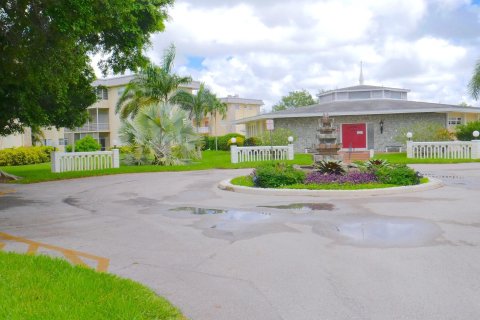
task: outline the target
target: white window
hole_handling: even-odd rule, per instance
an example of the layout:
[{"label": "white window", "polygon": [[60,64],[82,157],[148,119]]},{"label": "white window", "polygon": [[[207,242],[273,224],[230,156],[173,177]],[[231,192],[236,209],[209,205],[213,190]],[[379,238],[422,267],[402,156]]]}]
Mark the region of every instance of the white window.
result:
[{"label": "white window", "polygon": [[108,89],[106,88],[101,87],[97,87],[96,90],[96,94],[99,99],[108,100]]},{"label": "white window", "polygon": [[61,145],[68,145],[68,139],[66,138],[59,138],[59,140],[58,144]]},{"label": "white window", "polygon": [[462,118],[460,117],[457,117],[453,118],[448,118],[448,125],[451,126],[458,125],[462,124]]}]

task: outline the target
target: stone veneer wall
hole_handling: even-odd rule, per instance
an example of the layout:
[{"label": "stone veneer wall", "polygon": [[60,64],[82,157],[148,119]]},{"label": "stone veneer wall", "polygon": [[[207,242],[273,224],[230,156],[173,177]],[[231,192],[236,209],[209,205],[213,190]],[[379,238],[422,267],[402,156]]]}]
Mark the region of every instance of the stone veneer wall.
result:
[{"label": "stone veneer wall", "polygon": [[[333,116],[334,123],[338,128],[338,134],[340,140],[340,125],[343,123],[367,123],[367,132],[371,132],[373,127],[373,134],[374,146],[368,145],[368,149],[373,149],[377,151],[385,151],[385,146],[398,145],[400,144],[393,139],[398,135],[400,128],[408,127],[417,122],[435,122],[440,124],[445,127],[447,114],[442,113],[409,113],[405,114],[369,115],[347,116]],[[321,116],[316,117],[304,118],[295,118],[275,119],[275,128],[286,128],[292,130],[298,138],[294,144],[295,152],[304,152],[305,148],[310,148],[317,144],[316,136],[318,125],[318,120]],[[380,122],[382,119],[384,123],[384,130],[382,135],[380,132]]]}]

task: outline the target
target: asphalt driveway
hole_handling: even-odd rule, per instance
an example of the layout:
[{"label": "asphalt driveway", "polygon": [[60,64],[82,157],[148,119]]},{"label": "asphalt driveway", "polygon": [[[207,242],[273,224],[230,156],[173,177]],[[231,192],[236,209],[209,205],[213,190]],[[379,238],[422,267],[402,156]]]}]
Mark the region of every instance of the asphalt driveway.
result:
[{"label": "asphalt driveway", "polygon": [[287,197],[240,194],[219,190],[216,183],[227,178],[248,173],[250,170],[214,170],[208,171],[119,175],[27,185],[0,185],[0,189],[10,191],[0,194],[0,231],[11,235],[87,253],[109,259],[109,271],[144,283],[179,307],[190,319],[293,319],[480,319],[480,163],[456,165],[416,165],[418,170],[445,181],[445,186],[439,189],[402,195],[351,197]]}]

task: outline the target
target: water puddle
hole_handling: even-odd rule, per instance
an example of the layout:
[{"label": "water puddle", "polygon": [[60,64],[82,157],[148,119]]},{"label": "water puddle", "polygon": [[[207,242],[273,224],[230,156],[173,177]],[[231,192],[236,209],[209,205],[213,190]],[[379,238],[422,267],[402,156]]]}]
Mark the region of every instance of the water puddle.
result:
[{"label": "water puddle", "polygon": [[390,217],[383,217],[379,218],[357,218],[337,223],[333,223],[330,227],[317,229],[318,232],[341,243],[358,246],[371,247],[412,247],[426,245],[433,242],[441,233],[441,229],[437,225],[427,221],[419,219],[398,218]]},{"label": "water puddle", "polygon": [[252,222],[259,221],[270,218],[271,215],[269,213],[261,212],[255,212],[245,211],[233,209],[217,209],[209,208],[187,207],[179,207],[168,210],[171,211],[176,211],[187,212],[191,214],[198,215],[221,215],[221,220],[226,221],[248,222]]},{"label": "water puddle", "polygon": [[331,211],[336,207],[333,204],[329,203],[293,203],[291,204],[284,205],[270,206],[257,206],[260,207],[266,208],[283,209],[289,209],[305,211],[318,211],[322,210]]},{"label": "water puddle", "polygon": [[208,215],[223,214],[228,212],[230,210],[216,209],[207,208],[189,207],[177,207],[179,208],[175,208],[168,210],[171,211],[176,211],[187,212],[196,215]]}]

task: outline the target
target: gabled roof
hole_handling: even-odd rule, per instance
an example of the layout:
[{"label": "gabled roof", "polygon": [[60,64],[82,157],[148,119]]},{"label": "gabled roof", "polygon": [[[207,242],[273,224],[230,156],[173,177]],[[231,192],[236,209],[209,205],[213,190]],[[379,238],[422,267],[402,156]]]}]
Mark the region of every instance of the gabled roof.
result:
[{"label": "gabled roof", "polygon": [[403,100],[381,99],[366,99],[368,100],[342,101],[337,101],[326,103],[311,105],[313,106],[302,107],[264,114],[253,117],[240,119],[237,123],[244,123],[257,120],[266,119],[288,118],[317,117],[322,116],[325,112],[332,116],[355,115],[388,114],[417,113],[439,113],[456,112],[480,114],[480,108],[474,107],[464,107],[456,105],[423,102]]},{"label": "gabled roof", "polygon": [[225,103],[236,103],[241,104],[258,105],[262,105],[264,104],[262,100],[256,99],[243,98],[236,96],[227,96],[229,97],[220,98],[220,102],[221,101]]}]

